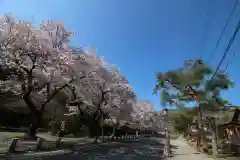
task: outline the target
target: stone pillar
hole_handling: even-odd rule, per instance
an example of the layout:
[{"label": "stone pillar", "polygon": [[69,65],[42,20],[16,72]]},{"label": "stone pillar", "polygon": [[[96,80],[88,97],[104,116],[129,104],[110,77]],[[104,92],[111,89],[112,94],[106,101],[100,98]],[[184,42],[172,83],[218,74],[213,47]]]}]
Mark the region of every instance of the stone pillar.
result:
[{"label": "stone pillar", "polygon": [[15,152],[15,151],[17,144],[17,143],[19,139],[17,138],[12,138],[11,144],[10,144],[8,148],[8,152]]},{"label": "stone pillar", "polygon": [[136,132],[136,136],[140,135],[139,134],[137,129]]},{"label": "stone pillar", "polygon": [[42,138],[38,138],[37,141],[36,146],[36,150],[40,150],[42,145]]}]

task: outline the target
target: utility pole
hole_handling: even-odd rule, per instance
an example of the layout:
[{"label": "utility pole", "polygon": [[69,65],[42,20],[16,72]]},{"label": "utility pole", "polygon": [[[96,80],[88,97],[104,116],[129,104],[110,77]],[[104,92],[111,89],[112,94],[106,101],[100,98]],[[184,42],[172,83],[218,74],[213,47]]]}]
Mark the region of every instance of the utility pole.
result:
[{"label": "utility pole", "polygon": [[199,151],[201,147],[201,132],[202,126],[201,128],[202,116],[202,111],[200,106],[200,102],[198,94],[191,86],[187,86],[184,90],[185,93],[190,97],[196,101],[198,109],[197,112],[197,123],[196,128],[198,132],[197,134],[196,147]]},{"label": "utility pole", "polygon": [[163,111],[164,121],[164,125],[165,123],[164,128],[165,139],[164,150],[164,157],[169,157],[170,155],[170,140],[169,131],[167,126],[168,122],[168,109],[164,109]]}]

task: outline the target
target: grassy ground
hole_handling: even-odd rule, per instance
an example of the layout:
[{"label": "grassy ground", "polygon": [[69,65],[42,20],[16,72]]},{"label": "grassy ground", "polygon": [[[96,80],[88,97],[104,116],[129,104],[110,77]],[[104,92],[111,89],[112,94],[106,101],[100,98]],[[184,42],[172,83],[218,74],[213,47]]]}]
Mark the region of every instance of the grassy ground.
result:
[{"label": "grassy ground", "polygon": [[15,137],[20,137],[24,136],[24,133],[22,132],[0,132],[0,147],[3,146],[7,145],[5,144],[5,140],[8,139]]}]

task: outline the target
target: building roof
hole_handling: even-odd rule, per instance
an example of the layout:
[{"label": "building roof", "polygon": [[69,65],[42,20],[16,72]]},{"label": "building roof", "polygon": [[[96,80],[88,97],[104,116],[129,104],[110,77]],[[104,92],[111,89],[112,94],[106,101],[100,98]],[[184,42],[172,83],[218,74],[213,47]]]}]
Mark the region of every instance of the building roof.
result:
[{"label": "building roof", "polygon": [[231,121],[227,122],[228,123],[219,124],[219,127],[223,127],[236,126],[240,126],[240,110],[237,106],[237,108],[235,108],[234,112],[233,112]]}]

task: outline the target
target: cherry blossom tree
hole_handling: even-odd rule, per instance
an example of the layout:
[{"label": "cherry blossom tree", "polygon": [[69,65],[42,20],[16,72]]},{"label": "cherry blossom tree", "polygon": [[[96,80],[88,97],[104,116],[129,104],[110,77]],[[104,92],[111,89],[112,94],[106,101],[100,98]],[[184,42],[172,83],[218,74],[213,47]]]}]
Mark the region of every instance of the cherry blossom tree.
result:
[{"label": "cherry blossom tree", "polygon": [[[111,118],[114,113],[116,116],[116,112],[123,109],[127,104],[129,98],[134,99],[135,95],[131,89],[128,83],[127,84],[125,79],[123,82],[121,77],[118,81],[117,76],[113,71],[108,68],[104,68],[103,63],[100,64],[98,60],[98,62],[93,63],[95,67],[91,68],[91,72],[87,77],[83,79],[78,79],[81,81],[76,81],[76,83],[73,83],[74,87],[74,101],[71,102],[71,105],[77,105],[80,113],[87,110],[91,116],[92,122],[89,126],[95,128],[100,122],[103,123],[103,116],[107,114],[107,117],[111,119]],[[92,59],[85,59],[85,61],[93,61],[97,58],[92,57]],[[74,64],[77,65],[81,65],[81,67],[73,67],[78,69],[83,68],[83,64]],[[95,55],[92,50],[91,56]],[[88,52],[85,56],[89,56]],[[118,78],[120,75],[118,72]],[[88,65],[88,69],[90,68]]]},{"label": "cherry blossom tree", "polygon": [[[75,75],[82,75],[76,79],[76,81],[72,83],[72,94],[73,92],[72,100],[70,103],[71,107],[78,106],[77,113],[88,111],[94,121],[95,125],[100,121],[99,118],[106,114],[110,118],[118,112],[122,114],[124,110],[131,110],[131,107],[125,107],[131,105],[131,101],[134,101],[135,95],[125,77],[118,72],[116,69],[104,66],[105,63],[103,57],[97,56],[93,48],[88,46],[86,51],[67,48],[67,50],[71,50],[73,54],[68,54],[62,55],[67,63],[74,71]],[[85,77],[81,78],[83,74]],[[74,112],[70,114],[75,114]]]},{"label": "cherry blossom tree", "polygon": [[[73,79],[72,75],[64,74],[67,72],[62,72],[64,69],[62,63],[63,62],[61,55],[66,53],[63,47],[64,44],[68,43],[68,38],[71,34],[71,31],[65,30],[63,24],[59,22],[49,21],[44,21],[40,24],[40,28],[33,27],[31,24],[23,21],[16,21],[10,15],[5,15],[0,18],[0,30],[1,38],[0,36],[1,63],[6,67],[14,70],[18,83],[12,89],[18,90],[18,93],[22,93],[25,102],[30,110],[36,118],[36,121],[31,126],[29,133],[31,137],[35,137],[36,129],[41,126],[42,115],[47,105],[57,93],[68,85]],[[45,100],[39,105],[33,100],[32,95],[35,91],[42,91],[44,87],[46,92]],[[54,79],[58,79],[58,83],[54,83]]]},{"label": "cherry blossom tree", "polygon": [[[146,117],[153,117],[149,112],[153,112],[150,103],[136,103],[136,96],[127,79],[113,66],[106,66],[102,56],[97,56],[93,48],[89,46],[85,49],[81,48],[76,48],[69,45],[69,38],[71,31],[64,29],[63,23],[56,21],[43,21],[38,28],[33,26],[29,23],[15,20],[10,16],[6,15],[0,18],[0,69],[8,70],[7,72],[12,74],[2,77],[9,77],[1,81],[0,90],[5,92],[11,92],[11,95],[22,96],[24,101],[36,119],[30,128],[29,135],[34,138],[37,128],[41,127],[42,117],[46,108],[58,93],[65,92],[69,97],[68,105],[75,106],[80,114],[84,112],[88,112],[90,119],[89,124],[90,130],[101,123],[103,123],[104,118],[115,118],[117,122],[122,121],[128,121],[137,120],[138,125],[147,126],[155,124]],[[116,122],[113,128],[113,136],[116,126]]]},{"label": "cherry blossom tree", "polygon": [[164,118],[164,116],[159,112],[154,110],[151,103],[147,100],[137,100],[137,101],[133,107],[133,112],[131,113],[132,119],[133,119],[132,124],[135,124],[136,128],[137,128],[136,135],[138,135],[138,130],[142,129],[146,129],[152,132],[159,132],[163,131],[165,123]]},{"label": "cherry blossom tree", "polygon": [[111,106],[107,106],[107,108],[105,108],[105,112],[106,112],[112,117],[116,120],[111,122],[113,123],[113,129],[112,136],[116,135],[115,134],[115,131],[119,126],[121,123],[119,122],[130,121],[132,117],[130,115],[133,109],[132,106],[135,104],[136,98],[135,94],[131,88],[128,83],[122,82],[120,81],[114,85],[112,85],[111,92]]},{"label": "cherry blossom tree", "polygon": [[135,124],[136,127],[134,128],[137,128],[136,135],[138,135],[138,130],[142,127],[146,128],[147,127],[144,123],[144,120],[148,117],[146,117],[148,112],[152,111],[152,106],[148,101],[144,100],[137,100],[137,101],[133,107],[133,112],[131,114],[133,120],[132,123]]}]

